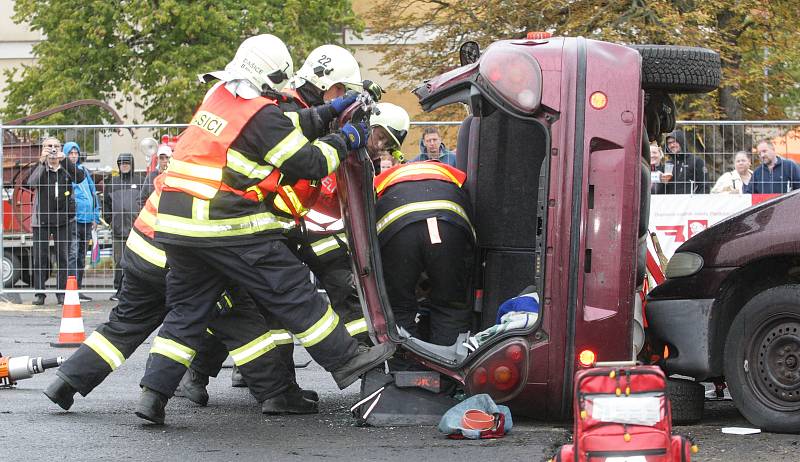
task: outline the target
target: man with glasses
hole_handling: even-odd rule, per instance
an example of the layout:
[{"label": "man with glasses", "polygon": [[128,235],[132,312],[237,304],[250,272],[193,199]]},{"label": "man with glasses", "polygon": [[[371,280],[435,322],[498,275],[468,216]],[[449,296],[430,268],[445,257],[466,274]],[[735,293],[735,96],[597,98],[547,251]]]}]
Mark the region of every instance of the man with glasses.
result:
[{"label": "man with glasses", "polygon": [[[45,298],[45,283],[49,276],[49,240],[51,236],[54,240],[57,259],[57,289],[64,291],[68,274],[68,258],[75,225],[75,203],[72,184],[82,182],[85,177],[84,172],[66,157],[61,150],[61,143],[57,138],[49,137],[43,141],[39,163],[28,178],[27,186],[36,192],[31,220],[34,241],[33,254],[33,276],[34,289],[38,291],[32,304],[43,305]],[[63,304],[63,292],[56,295],[59,304]]]}]

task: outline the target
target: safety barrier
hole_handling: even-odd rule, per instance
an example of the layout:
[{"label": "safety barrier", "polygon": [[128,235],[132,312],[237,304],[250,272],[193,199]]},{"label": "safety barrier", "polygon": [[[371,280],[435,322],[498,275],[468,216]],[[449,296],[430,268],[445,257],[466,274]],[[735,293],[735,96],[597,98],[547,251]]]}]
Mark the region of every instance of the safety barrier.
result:
[{"label": "safety barrier", "polygon": [[[146,189],[146,172],[155,168],[157,142],[165,136],[168,143],[186,126],[179,124],[99,125],[40,125],[4,126],[0,124],[0,161],[2,165],[3,199],[0,203],[3,225],[0,235],[3,283],[0,292],[63,292],[58,275],[65,281],[68,274],[81,276],[81,293],[113,293],[118,256],[126,237],[126,224],[134,219],[143,200],[141,191]],[[772,140],[779,155],[790,158],[800,155],[800,122],[796,121],[721,121],[683,121],[677,126],[686,136],[686,150],[697,154],[706,163],[708,174],[702,185],[709,191],[721,173],[732,170],[734,152],[741,150],[749,152],[754,166],[758,161],[753,149],[755,141],[764,138]],[[59,152],[66,142],[77,142],[85,159],[82,163],[89,171],[96,186],[96,194],[88,196],[92,207],[99,207],[99,219],[90,212],[81,214],[79,225],[74,219],[74,212],[34,213],[38,191],[49,191],[55,202],[69,190],[49,184],[56,175],[42,168],[39,178],[29,181],[41,160],[47,161],[46,141],[47,137],[56,137]],[[424,128],[439,128],[439,136],[450,150],[455,150],[455,141],[460,121],[412,121],[412,128],[404,147],[407,160],[414,160],[419,154]],[[134,173],[127,180],[127,174],[121,176],[117,161],[121,153],[131,153]],[[87,198],[82,189],[71,193]]]}]

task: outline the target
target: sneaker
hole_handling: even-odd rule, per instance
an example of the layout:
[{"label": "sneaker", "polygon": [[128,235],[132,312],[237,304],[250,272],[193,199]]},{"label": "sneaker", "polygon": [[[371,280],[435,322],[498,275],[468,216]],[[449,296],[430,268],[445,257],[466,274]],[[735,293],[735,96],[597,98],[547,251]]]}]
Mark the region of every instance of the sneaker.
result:
[{"label": "sneaker", "polygon": [[58,294],[56,295],[57,299],[57,304],[59,305],[63,305],[64,303],[64,295],[62,294]]},{"label": "sneaker", "polygon": [[84,293],[79,293],[79,300],[82,301],[92,301],[93,299],[87,295],[83,294]]},{"label": "sneaker", "polygon": [[44,305],[45,299],[45,295],[41,294],[36,294],[31,304],[34,305]]},{"label": "sneaker", "polygon": [[374,367],[384,362],[393,355],[395,348],[394,344],[388,342],[371,347],[359,346],[356,354],[341,366],[331,372],[332,375],[339,388],[343,389],[355,382],[362,374]]}]

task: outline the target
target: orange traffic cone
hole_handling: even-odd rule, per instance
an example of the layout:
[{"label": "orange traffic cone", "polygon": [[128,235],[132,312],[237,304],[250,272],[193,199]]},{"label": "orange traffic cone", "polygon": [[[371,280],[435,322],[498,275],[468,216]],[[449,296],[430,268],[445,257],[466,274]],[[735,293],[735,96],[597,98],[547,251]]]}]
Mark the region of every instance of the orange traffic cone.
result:
[{"label": "orange traffic cone", "polygon": [[77,285],[77,281],[75,276],[68,276],[62,313],[58,342],[50,342],[51,347],[79,347],[81,343],[86,339],[85,334]]}]

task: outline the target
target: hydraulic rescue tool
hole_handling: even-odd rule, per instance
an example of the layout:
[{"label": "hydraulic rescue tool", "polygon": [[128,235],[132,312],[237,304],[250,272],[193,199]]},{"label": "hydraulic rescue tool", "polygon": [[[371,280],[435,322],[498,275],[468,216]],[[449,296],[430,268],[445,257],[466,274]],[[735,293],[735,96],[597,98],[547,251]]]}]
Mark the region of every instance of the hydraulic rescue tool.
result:
[{"label": "hydraulic rescue tool", "polygon": [[39,357],[22,356],[18,357],[3,357],[0,352],[0,388],[11,388],[16,385],[16,381],[29,378],[48,369],[60,366],[65,360],[62,356],[46,359]]}]

